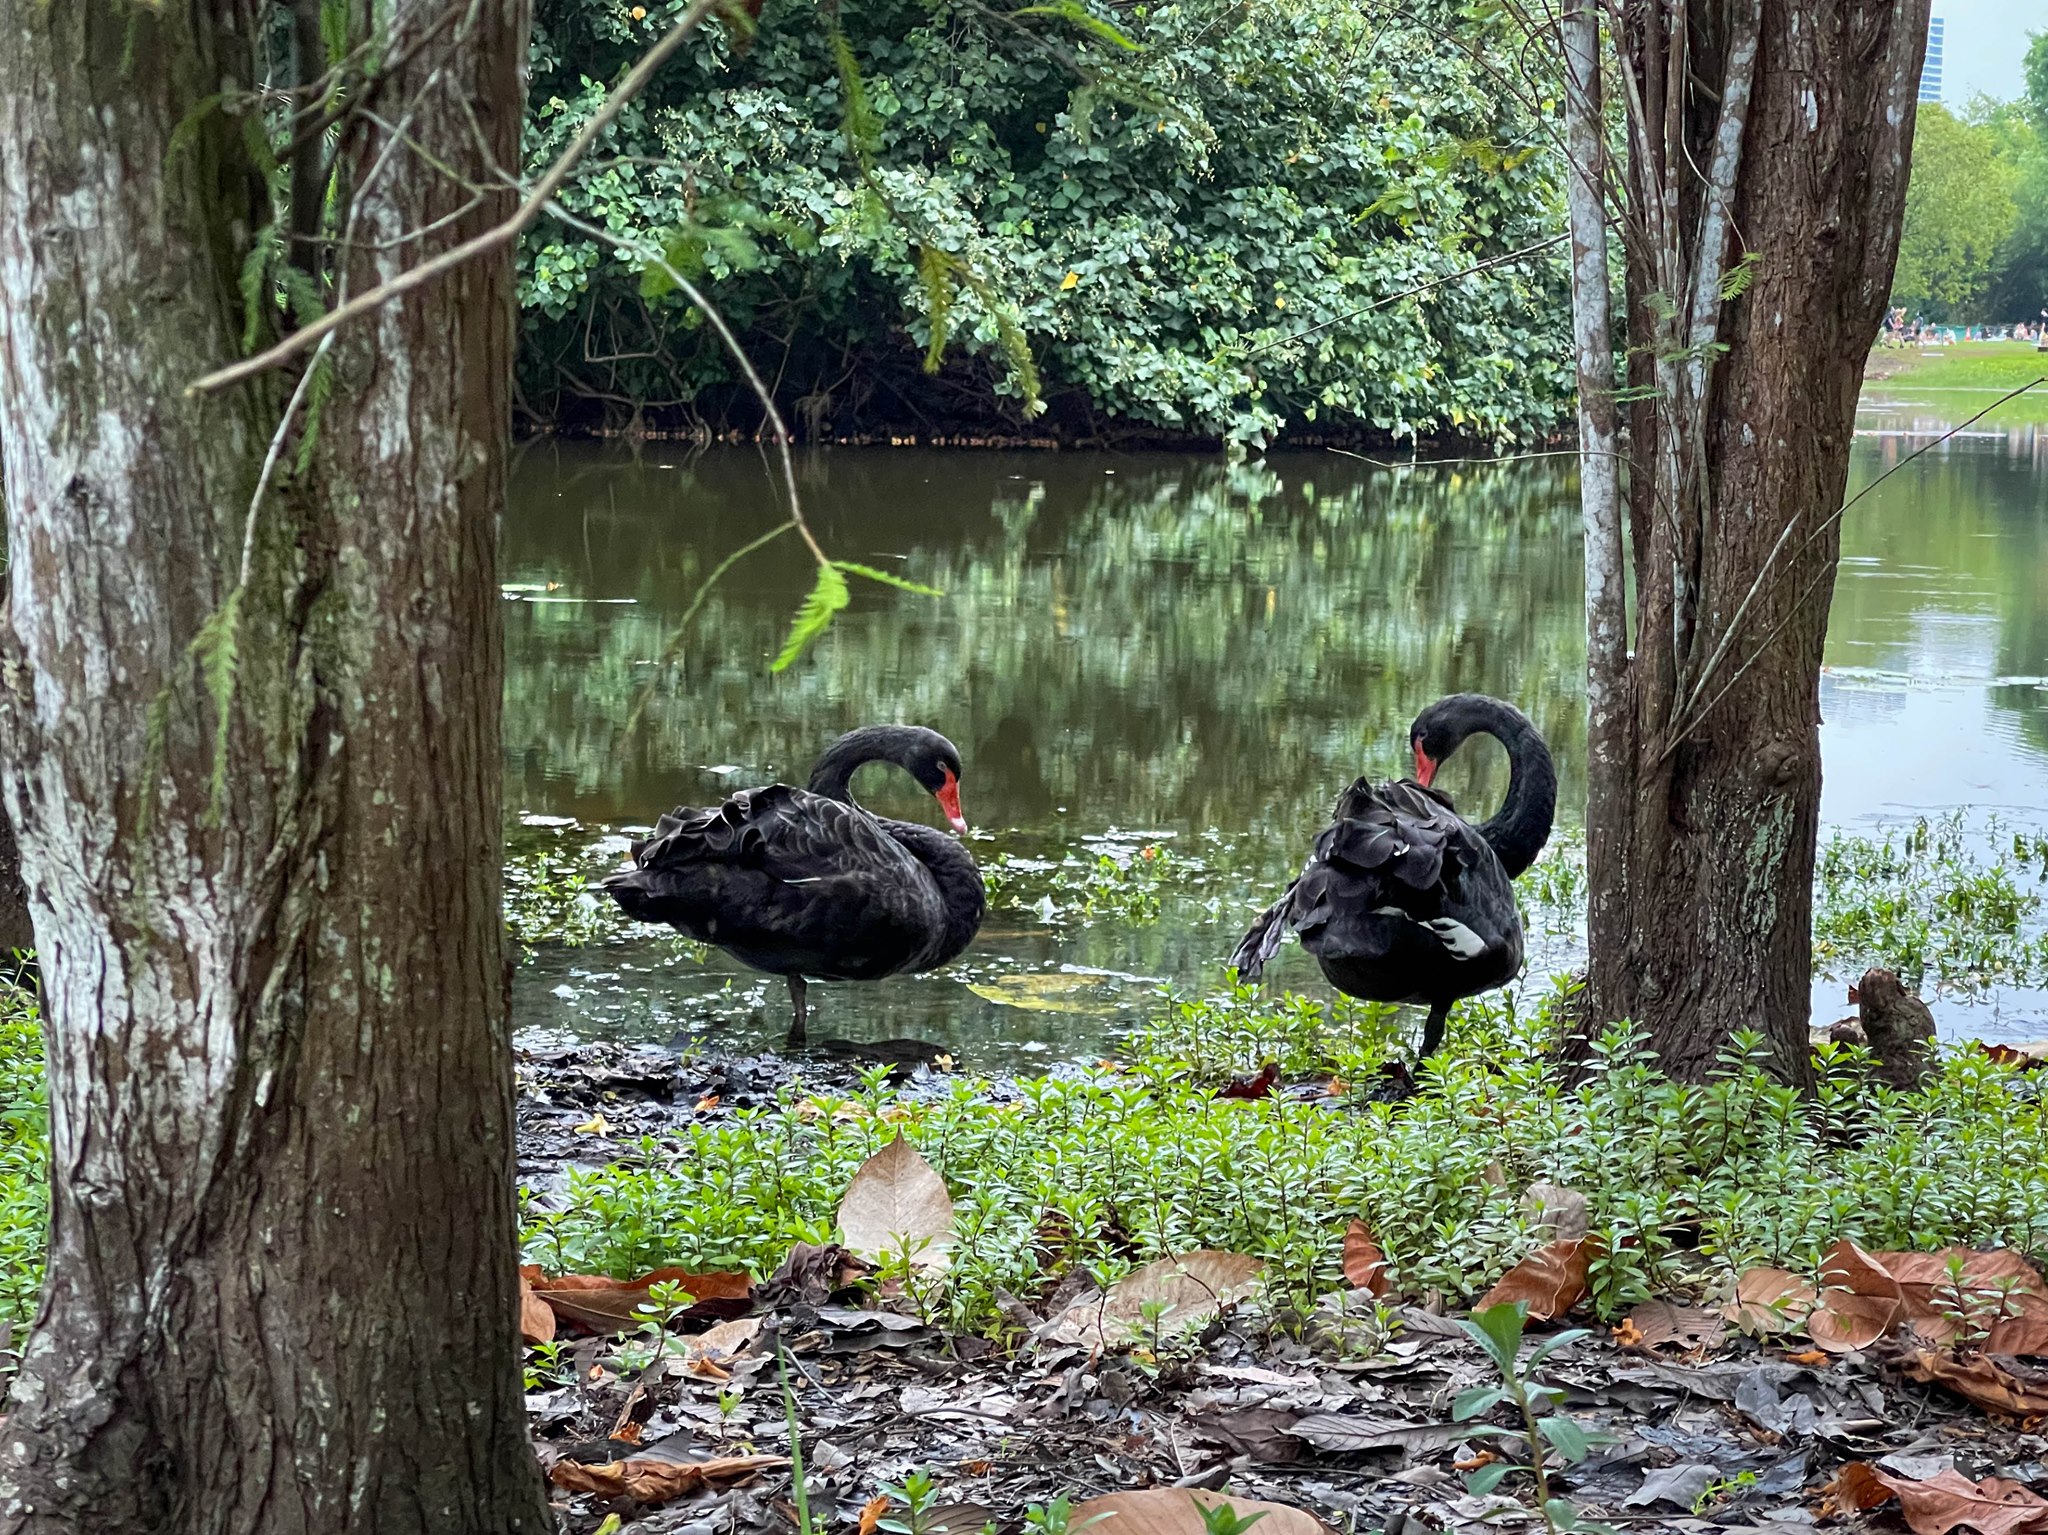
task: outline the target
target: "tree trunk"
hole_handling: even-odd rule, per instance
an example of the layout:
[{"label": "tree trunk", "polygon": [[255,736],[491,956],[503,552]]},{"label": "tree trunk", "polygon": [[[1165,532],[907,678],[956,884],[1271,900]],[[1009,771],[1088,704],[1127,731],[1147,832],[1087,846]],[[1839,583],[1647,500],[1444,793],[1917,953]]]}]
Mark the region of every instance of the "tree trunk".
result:
[{"label": "tree trunk", "polygon": [[[1628,795],[1589,806],[1590,879],[1614,896],[1596,905],[1591,928],[1593,1016],[1644,1023],[1667,1071],[1695,1080],[1709,1071],[1734,1030],[1761,1030],[1787,1079],[1807,1082],[1812,888],[1820,790],[1818,682],[1858,392],[1887,296],[1902,216],[1927,2],[1727,0],[1685,11],[1678,35],[1663,35],[1664,7],[1630,8],[1621,48],[1632,136],[1629,214],[1630,336],[1655,338],[1655,409],[1634,411],[1631,480],[1637,590],[1628,708],[1609,718],[1591,747],[1627,763]],[[1727,293],[1731,231],[1756,258],[1747,292]]]},{"label": "tree trunk", "polygon": [[[60,1532],[536,1532],[550,1527],[525,1428],[517,1359],[511,1072],[499,889],[501,652],[496,565],[513,315],[508,251],[384,309],[331,348],[332,395],[257,486],[295,379],[276,376],[219,396],[188,397],[185,384],[243,347],[243,264],[273,215],[243,127],[269,9],[253,0],[163,5],[0,0],[0,264],[12,299],[0,314],[12,596],[0,647],[7,807],[18,828],[42,952],[51,1114],[52,1225],[43,1298],[0,1444],[0,1529]],[[519,0],[443,5],[380,5],[379,103],[425,152],[384,154],[387,131],[357,119],[343,140],[343,174],[361,206],[350,274],[358,285],[503,216],[497,193],[419,241],[388,245],[470,199],[435,164],[485,169],[468,106],[500,165],[517,163],[525,10]]]}]

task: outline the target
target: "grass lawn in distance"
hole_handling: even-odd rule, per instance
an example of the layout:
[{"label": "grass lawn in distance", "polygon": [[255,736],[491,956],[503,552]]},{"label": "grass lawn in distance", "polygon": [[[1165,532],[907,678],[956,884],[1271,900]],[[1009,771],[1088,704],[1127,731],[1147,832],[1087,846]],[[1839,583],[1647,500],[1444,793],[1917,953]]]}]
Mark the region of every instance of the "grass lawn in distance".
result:
[{"label": "grass lawn in distance", "polygon": [[1989,427],[2048,422],[2048,352],[2037,351],[2033,344],[2013,341],[1961,342],[1940,347],[1880,346],[1872,351],[1867,367],[1862,404],[1868,408],[1927,406],[1958,422],[1993,403],[1999,395],[2041,379],[2045,382],[2031,392],[1998,407],[1979,424]]}]

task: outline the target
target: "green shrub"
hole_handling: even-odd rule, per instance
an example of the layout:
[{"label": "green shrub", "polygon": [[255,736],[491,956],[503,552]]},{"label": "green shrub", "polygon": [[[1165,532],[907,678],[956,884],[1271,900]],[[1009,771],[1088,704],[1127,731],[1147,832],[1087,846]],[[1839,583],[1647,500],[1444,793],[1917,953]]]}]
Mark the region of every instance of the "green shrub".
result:
[{"label": "green shrub", "polygon": [[[580,219],[660,248],[710,293],[779,386],[786,409],[813,430],[876,421],[1024,421],[1018,339],[1034,354],[1057,419],[1083,434],[1103,420],[1260,445],[1284,424],[1517,443],[1552,432],[1568,412],[1564,268],[1554,249],[1460,278],[1474,264],[1537,244],[1554,232],[1557,199],[1541,123],[1499,80],[1517,78],[1513,36],[1463,19],[1461,47],[1443,46],[1438,7],[1376,13],[1339,0],[1291,0],[1258,8],[1206,0],[1116,10],[1135,51],[1088,15],[881,0],[838,11],[863,95],[870,155],[856,153],[831,36],[818,7],[771,0],[745,53],[715,29],[690,42],[564,190],[560,202]],[[759,422],[718,343],[680,295],[642,287],[641,264],[552,219],[522,245],[523,397],[538,416],[613,420],[647,407],[678,420]],[[541,0],[533,49],[527,161],[534,171],[558,153],[632,60],[671,24],[683,1]],[[938,327],[950,364],[938,382],[917,378]]]}]

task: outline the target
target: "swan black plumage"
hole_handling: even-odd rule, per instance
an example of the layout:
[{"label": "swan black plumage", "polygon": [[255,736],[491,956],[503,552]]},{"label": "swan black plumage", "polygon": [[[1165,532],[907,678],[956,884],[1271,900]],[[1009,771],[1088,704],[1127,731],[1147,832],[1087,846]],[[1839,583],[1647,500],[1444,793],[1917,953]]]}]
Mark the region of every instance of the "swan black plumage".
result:
[{"label": "swan black plumage", "polygon": [[875,760],[901,766],[934,795],[955,831],[967,830],[959,801],[960,755],[949,740],[928,728],[867,726],[841,737],[818,759],[806,789],[777,784],[736,792],[715,808],[682,808],[661,817],[652,837],[632,845],[632,865],[606,879],[603,886],[630,918],[672,926],[760,971],[786,977],[792,1000],[791,1046],[805,1041],[807,979],[860,981],[941,967],[962,953],[979,929],[985,907],[985,888],[972,857],[955,838],[928,826],[875,816],[852,801],[849,782],[856,768]]},{"label": "swan black plumage", "polygon": [[[1535,726],[1518,709],[1484,694],[1456,694],[1425,708],[1410,728],[1416,778],[1374,785],[1360,777],[1339,799],[1332,824],[1319,835],[1302,873],[1250,928],[1231,961],[1243,980],[1255,982],[1291,927],[1336,990],[1365,1000],[1426,1004],[1429,1010],[1420,1054],[1425,1058],[1439,1049],[1450,1008],[1459,1000],[1502,985],[1519,971],[1524,953],[1522,928],[1510,881],[1531,865],[1547,840],[1555,811],[1556,775],[1550,752]],[[1493,734],[1507,749],[1511,766],[1510,788],[1498,813],[1482,825],[1468,823],[1431,783],[1438,768],[1471,734]]]}]

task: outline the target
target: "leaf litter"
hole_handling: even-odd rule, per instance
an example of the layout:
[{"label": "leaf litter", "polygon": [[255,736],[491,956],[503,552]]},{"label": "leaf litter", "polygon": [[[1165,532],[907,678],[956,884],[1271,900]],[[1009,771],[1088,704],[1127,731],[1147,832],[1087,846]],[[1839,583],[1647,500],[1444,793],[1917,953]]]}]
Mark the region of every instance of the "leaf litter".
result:
[{"label": "leaf litter", "polygon": [[[802,1456],[813,1528],[839,1535],[909,1527],[891,1488],[926,1470],[940,1489],[915,1535],[1019,1530],[1026,1505],[1074,1499],[1073,1531],[1098,1512],[1105,1535],[1208,1535],[1203,1511],[1225,1503],[1272,1535],[1472,1533],[1541,1523],[1521,1477],[1475,1496],[1463,1477],[1524,1453],[1513,1421],[1452,1422],[1451,1399],[1497,1380],[1477,1346],[1424,1295],[1403,1291],[1374,1232],[1361,1219],[1337,1234],[1346,1284],[1307,1315],[1271,1313],[1254,1255],[1193,1251],[1141,1265],[1106,1286],[1083,1282],[1004,1302],[1013,1329],[999,1341],[945,1325],[945,1257],[960,1240],[956,1194],[900,1135],[859,1169],[837,1211],[838,1241],[798,1242],[769,1278],[658,1269],[628,1279],[522,1272],[519,1325],[548,1368],[527,1395],[536,1446],[566,1535],[590,1535],[615,1516],[636,1535],[791,1530],[793,1461]],[[1929,1534],[2048,1535],[2048,1289],[2031,1263],[2008,1252],[1872,1253],[1840,1242],[1814,1274],[1752,1267],[1720,1294],[1647,1297],[1612,1330],[1564,1345],[1537,1370],[1573,1419],[1609,1442],[1552,1477],[1584,1517],[1639,1531],[1795,1535],[1821,1522]],[[1492,1295],[1529,1304],[1532,1345],[1584,1305],[1598,1245],[1570,1191],[1538,1185],[1524,1198],[1550,1239],[1505,1274]],[[540,1172],[583,1155],[572,1128],[597,1110],[638,1132],[641,1062],[613,1048],[554,1079],[553,1140],[521,1142]],[[727,1063],[720,1081],[644,1089],[658,1116],[746,1106],[773,1077]],[[696,1297],[650,1347],[648,1297],[666,1281]],[[1060,1218],[1048,1212],[1040,1237],[1056,1245]]]}]

